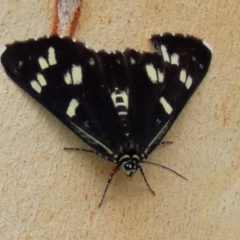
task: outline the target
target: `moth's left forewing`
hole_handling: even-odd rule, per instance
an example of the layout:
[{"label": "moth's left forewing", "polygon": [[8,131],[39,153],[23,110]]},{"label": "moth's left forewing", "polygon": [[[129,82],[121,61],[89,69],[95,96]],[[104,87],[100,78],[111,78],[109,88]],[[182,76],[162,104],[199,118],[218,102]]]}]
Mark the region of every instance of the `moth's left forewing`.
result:
[{"label": "moth's left forewing", "polygon": [[2,54],[1,59],[2,64],[11,79],[51,112],[74,132],[97,151],[109,156],[114,152],[118,153],[120,147],[118,140],[119,126],[112,101],[104,79],[104,72],[102,68],[103,62],[99,58],[96,52],[88,48],[82,43],[72,41],[70,38],[61,38],[57,36],[35,40],[29,40],[25,42],[21,42],[8,45],[6,51]]}]

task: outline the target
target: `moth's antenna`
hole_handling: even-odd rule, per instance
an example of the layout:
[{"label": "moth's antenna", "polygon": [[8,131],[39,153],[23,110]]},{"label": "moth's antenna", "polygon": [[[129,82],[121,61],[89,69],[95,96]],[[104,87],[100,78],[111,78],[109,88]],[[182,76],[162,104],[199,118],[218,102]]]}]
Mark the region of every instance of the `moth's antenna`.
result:
[{"label": "moth's antenna", "polygon": [[173,170],[165,166],[155,163],[147,161],[141,163],[146,163],[161,167],[170,171],[182,178],[186,180],[187,182],[188,180],[188,179],[184,177],[180,174]]},{"label": "moth's antenna", "polygon": [[122,164],[121,162],[119,165],[118,164],[111,173],[108,179],[107,184],[106,186],[100,202],[99,204],[99,208],[100,208],[102,204],[107,191],[110,184],[114,175],[118,172]]},{"label": "moth's antenna", "polygon": [[148,188],[151,192],[154,196],[155,194],[155,193],[151,188],[147,181],[145,174],[141,166],[139,165],[138,164],[138,169],[139,169],[141,174],[143,177],[146,184]]}]

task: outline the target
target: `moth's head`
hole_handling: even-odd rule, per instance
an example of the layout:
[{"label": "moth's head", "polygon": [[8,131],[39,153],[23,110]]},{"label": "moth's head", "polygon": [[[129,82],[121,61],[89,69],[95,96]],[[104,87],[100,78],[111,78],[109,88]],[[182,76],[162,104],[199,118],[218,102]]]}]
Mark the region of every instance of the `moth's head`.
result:
[{"label": "moth's head", "polygon": [[139,157],[136,155],[131,156],[127,155],[126,155],[122,157],[123,161],[122,159],[122,165],[121,165],[123,170],[124,170],[127,176],[131,176],[136,172],[139,167]]},{"label": "moth's head", "polygon": [[133,160],[128,160],[130,161],[126,161],[122,163],[122,169],[125,171],[126,175],[131,177],[135,173],[138,168],[138,164],[137,162]]}]

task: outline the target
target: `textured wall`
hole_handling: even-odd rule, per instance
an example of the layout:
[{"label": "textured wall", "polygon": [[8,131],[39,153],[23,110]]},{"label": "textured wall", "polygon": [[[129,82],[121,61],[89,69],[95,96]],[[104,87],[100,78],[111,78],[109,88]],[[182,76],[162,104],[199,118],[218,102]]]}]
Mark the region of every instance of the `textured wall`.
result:
[{"label": "textured wall", "polygon": [[[213,60],[208,74],[168,134],[166,139],[174,141],[174,145],[157,148],[149,159],[174,169],[190,180],[187,182],[169,172],[153,166],[144,166],[148,180],[157,194],[154,198],[149,192],[139,173],[129,180],[122,172],[116,176],[100,209],[97,207],[100,200],[109,174],[114,166],[94,155],[82,152],[63,152],[64,147],[88,147],[39,104],[9,80],[0,66],[0,192],[0,239],[165,239],[198,239],[231,240],[240,239],[240,149],[240,24],[240,1],[210,0],[193,1],[189,0],[159,0],[149,1],[145,0],[131,1],[127,0],[99,1],[88,0],[82,2],[81,15],[74,37],[97,50],[123,50],[127,47],[143,50],[150,50],[148,38],[152,33],[176,32],[190,34],[207,40],[213,48]],[[14,41],[40,37],[51,33],[55,11],[55,1],[22,0],[0,1],[0,46]]]}]

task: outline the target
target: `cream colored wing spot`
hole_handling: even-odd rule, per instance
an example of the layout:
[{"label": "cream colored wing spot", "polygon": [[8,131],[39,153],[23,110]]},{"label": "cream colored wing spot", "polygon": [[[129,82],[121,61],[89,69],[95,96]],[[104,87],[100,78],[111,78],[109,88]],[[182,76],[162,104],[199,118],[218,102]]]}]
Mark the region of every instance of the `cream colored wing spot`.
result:
[{"label": "cream colored wing spot", "polygon": [[40,66],[41,69],[43,70],[50,67],[50,66],[58,64],[57,63],[55,52],[55,49],[53,47],[49,47],[48,52],[48,59],[46,59],[43,57],[42,56],[38,58],[38,62]]},{"label": "cream colored wing spot", "polygon": [[35,80],[35,79],[30,82],[31,86],[37,93],[41,93],[42,89],[42,87],[46,86],[47,84],[47,82],[45,78],[42,74],[38,73],[36,77],[37,77],[37,80]]},{"label": "cream colored wing spot", "polygon": [[156,68],[151,64],[147,64],[145,67],[147,74],[152,83],[154,83],[163,82],[164,78],[164,74],[157,68]]},{"label": "cream colored wing spot", "polygon": [[[70,71],[67,71],[64,75],[64,79],[65,83],[69,85],[71,84],[76,85],[80,85],[82,82],[82,77],[83,79],[82,72],[82,67],[79,65],[72,65],[72,67]],[[71,71],[71,74],[70,72]]]},{"label": "cream colored wing spot", "polygon": [[53,65],[57,64],[55,52],[55,49],[53,47],[49,47],[48,52],[48,59],[49,65]]},{"label": "cream colored wing spot", "polygon": [[186,85],[185,83],[187,89],[191,89],[190,88],[192,84],[193,80],[191,76],[188,76],[186,81]]},{"label": "cream colored wing spot", "polygon": [[42,57],[39,57],[38,61],[41,68],[43,70],[49,67],[49,65],[46,59]]},{"label": "cream colored wing spot", "polygon": [[171,106],[164,97],[161,97],[160,100],[159,100],[167,114],[170,115],[171,114],[173,109],[172,108]]},{"label": "cream colored wing spot", "polygon": [[183,68],[180,72],[180,75],[179,80],[184,83],[185,83],[186,79],[186,72]]},{"label": "cream colored wing spot", "polygon": [[67,115],[72,118],[72,117],[76,115],[76,109],[79,105],[79,102],[75,99],[73,98],[70,102],[68,108],[66,112]]},{"label": "cream colored wing spot", "polygon": [[169,55],[167,51],[167,48],[163,45],[161,45],[162,57],[163,55],[164,62],[170,62]]},{"label": "cream colored wing spot", "polygon": [[38,93],[41,93],[42,89],[41,85],[35,80],[32,80],[30,83],[32,88]]},{"label": "cream colored wing spot", "polygon": [[178,66],[179,64],[179,55],[175,53],[171,55],[171,64],[176,65]]},{"label": "cream colored wing spot", "polygon": [[159,82],[161,82],[162,83],[164,79],[164,75],[158,68],[157,70],[158,78]]},{"label": "cream colored wing spot", "polygon": [[82,70],[81,66],[77,65],[73,65],[72,68],[72,76],[73,84],[76,85],[80,85],[82,82]]},{"label": "cream colored wing spot", "polygon": [[42,86],[46,86],[47,84],[47,82],[45,78],[42,74],[38,73],[37,75],[37,79],[40,85]]},{"label": "cream colored wing spot", "polygon": [[66,84],[70,85],[68,84],[72,84],[72,79],[70,74],[69,71],[64,75],[64,82],[65,80]]},{"label": "cream colored wing spot", "polygon": [[152,64],[147,64],[145,67],[147,74],[149,78],[153,83],[157,83],[158,79],[156,71]]},{"label": "cream colored wing spot", "polygon": [[182,69],[180,72],[179,80],[183,83],[184,83],[187,89],[190,89],[191,85],[192,87],[193,80],[191,76],[189,75],[187,76],[186,70]]}]

